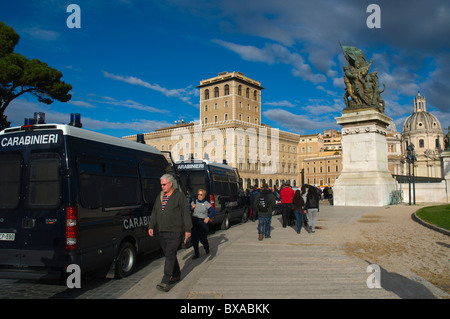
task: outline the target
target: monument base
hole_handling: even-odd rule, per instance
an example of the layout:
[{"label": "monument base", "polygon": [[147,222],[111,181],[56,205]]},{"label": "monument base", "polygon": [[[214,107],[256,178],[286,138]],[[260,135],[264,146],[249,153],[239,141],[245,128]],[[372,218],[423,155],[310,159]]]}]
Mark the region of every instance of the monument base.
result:
[{"label": "monument base", "polygon": [[342,161],[343,169],[333,188],[334,198],[334,205],[341,206],[383,206],[388,205],[391,194],[396,188],[396,181],[392,176],[388,169],[386,131],[387,126],[393,121],[390,118],[374,109],[364,109],[353,112],[344,112],[343,116],[336,119],[338,124],[342,125],[342,141],[343,157]]}]

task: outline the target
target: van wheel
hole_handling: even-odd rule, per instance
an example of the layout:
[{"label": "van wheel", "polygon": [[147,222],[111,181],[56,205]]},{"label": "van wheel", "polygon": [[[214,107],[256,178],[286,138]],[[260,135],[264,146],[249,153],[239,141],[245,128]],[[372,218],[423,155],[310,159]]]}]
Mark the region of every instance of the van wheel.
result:
[{"label": "van wheel", "polygon": [[121,244],[116,261],[115,270],[115,278],[122,278],[127,276],[133,273],[135,267],[136,261],[136,250],[134,246],[129,242],[125,242]]},{"label": "van wheel", "polygon": [[228,229],[230,225],[229,216],[227,212],[224,217],[224,219],[221,225],[221,229],[224,230]]}]

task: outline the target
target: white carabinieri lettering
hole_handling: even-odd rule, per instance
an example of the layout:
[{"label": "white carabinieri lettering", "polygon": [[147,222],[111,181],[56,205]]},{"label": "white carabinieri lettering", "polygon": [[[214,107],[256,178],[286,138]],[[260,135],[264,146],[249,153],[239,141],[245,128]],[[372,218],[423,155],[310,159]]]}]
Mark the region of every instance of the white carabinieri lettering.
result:
[{"label": "white carabinieri lettering", "polygon": [[6,137],[1,140],[1,147],[18,146],[31,145],[50,144],[54,144],[58,143],[58,134],[43,134],[41,135],[26,136],[14,137]]}]

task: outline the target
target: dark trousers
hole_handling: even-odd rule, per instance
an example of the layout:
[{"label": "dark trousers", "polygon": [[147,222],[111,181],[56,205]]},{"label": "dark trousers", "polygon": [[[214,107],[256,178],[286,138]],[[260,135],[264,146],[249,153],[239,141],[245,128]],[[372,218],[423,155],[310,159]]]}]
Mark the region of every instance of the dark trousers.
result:
[{"label": "dark trousers", "polygon": [[181,273],[177,258],[177,251],[180,246],[183,237],[183,233],[179,232],[160,232],[159,236],[160,238],[160,244],[163,251],[165,258],[164,275],[160,283],[169,284],[170,277],[177,277],[181,275]]},{"label": "dark trousers", "polygon": [[209,231],[209,227],[207,223],[204,223],[204,219],[199,218],[195,217],[192,217],[192,222],[193,226],[191,234],[191,239],[194,250],[195,256],[199,256],[199,243],[200,241],[207,252],[209,251],[209,244],[207,238],[208,233]]},{"label": "dark trousers", "polygon": [[282,203],[282,226],[285,227],[289,224],[290,224],[290,220],[292,219],[292,203]]}]

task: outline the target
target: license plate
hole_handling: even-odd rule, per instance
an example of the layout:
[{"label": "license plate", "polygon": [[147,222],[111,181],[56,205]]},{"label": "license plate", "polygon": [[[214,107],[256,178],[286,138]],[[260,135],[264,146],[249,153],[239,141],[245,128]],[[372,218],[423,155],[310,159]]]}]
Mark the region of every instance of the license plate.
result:
[{"label": "license plate", "polygon": [[0,241],[14,241],[15,239],[15,233],[0,233]]}]

